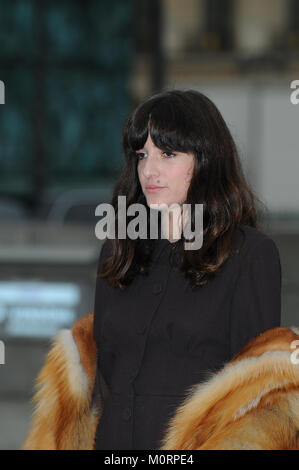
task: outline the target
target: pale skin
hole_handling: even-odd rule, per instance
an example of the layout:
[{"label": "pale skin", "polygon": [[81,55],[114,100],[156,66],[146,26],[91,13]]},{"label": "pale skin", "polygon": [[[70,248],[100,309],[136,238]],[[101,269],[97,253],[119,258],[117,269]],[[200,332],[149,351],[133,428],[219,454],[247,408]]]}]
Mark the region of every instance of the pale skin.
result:
[{"label": "pale skin", "polygon": [[[138,159],[138,175],[141,186],[149,207],[153,204],[167,204],[168,207],[175,203],[179,205],[180,211],[169,212],[170,221],[169,226],[169,236],[165,235],[171,243],[179,239],[182,227],[181,218],[181,209],[186,197],[193,171],[195,158],[193,153],[187,153],[174,151],[172,152],[164,151],[155,146],[149,134],[143,148],[135,152]],[[145,187],[148,185],[155,185],[163,188],[155,192],[151,192]],[[163,217],[162,219],[162,232],[163,230]]]}]

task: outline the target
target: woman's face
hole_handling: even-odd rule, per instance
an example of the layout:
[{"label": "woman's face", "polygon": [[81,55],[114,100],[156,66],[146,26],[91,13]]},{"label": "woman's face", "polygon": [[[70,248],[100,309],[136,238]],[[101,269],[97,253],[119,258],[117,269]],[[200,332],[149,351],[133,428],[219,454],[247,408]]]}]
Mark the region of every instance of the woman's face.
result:
[{"label": "woman's face", "polygon": [[[183,204],[185,200],[194,168],[194,156],[192,153],[174,152],[164,152],[155,146],[149,134],[144,147],[136,152],[138,160],[138,167],[137,165],[139,179],[142,189],[147,201],[148,207],[152,204],[166,204],[169,206],[174,203]],[[151,189],[151,186],[157,186],[159,189]]]}]

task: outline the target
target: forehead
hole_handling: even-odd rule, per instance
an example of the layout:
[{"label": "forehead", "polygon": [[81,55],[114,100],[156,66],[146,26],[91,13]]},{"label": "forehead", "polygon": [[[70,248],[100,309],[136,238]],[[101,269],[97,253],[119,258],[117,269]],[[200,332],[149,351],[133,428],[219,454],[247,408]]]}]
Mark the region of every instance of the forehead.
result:
[{"label": "forehead", "polygon": [[144,145],[144,147],[147,146],[155,146],[155,145],[151,138],[150,134],[149,133],[146,141]]}]

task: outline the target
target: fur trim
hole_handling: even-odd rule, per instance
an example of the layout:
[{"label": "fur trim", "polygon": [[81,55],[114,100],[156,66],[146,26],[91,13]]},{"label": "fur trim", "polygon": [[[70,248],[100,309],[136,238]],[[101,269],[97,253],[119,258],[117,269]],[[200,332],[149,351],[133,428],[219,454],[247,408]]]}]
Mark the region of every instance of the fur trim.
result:
[{"label": "fur trim", "polygon": [[50,350],[47,355],[45,363],[38,376],[34,386],[37,390],[33,398],[34,412],[30,431],[21,449],[25,450],[36,449],[34,450],[93,449],[96,429],[101,411],[100,407],[91,406],[91,401],[96,365],[96,347],[93,337],[93,314],[91,313],[81,318],[75,322],[71,330],[65,329],[58,332],[52,340]]},{"label": "fur trim", "polygon": [[279,327],[268,330],[250,341],[246,347],[229,363],[224,366],[222,370],[213,373],[203,382],[190,388],[187,396],[168,424],[160,449],[165,450],[258,449],[274,450],[279,449],[299,450],[299,364],[294,364],[290,358],[293,351],[290,346],[291,342],[299,339],[293,330],[283,327]]},{"label": "fur trim", "polygon": [[[294,340],[299,340],[299,328],[278,327],[269,330],[251,340],[237,355],[218,372],[211,372],[206,380],[187,389],[185,400],[176,410],[169,422],[159,449],[164,450],[245,449],[299,449],[299,364],[292,362],[291,355],[295,350],[290,346]],[[95,384],[97,357],[96,345],[93,336],[93,312],[75,321],[71,330],[61,330],[55,336],[43,367],[37,378],[35,386],[38,390],[33,397],[35,408],[31,428],[22,449],[93,449],[97,427],[108,390],[99,373]]]}]

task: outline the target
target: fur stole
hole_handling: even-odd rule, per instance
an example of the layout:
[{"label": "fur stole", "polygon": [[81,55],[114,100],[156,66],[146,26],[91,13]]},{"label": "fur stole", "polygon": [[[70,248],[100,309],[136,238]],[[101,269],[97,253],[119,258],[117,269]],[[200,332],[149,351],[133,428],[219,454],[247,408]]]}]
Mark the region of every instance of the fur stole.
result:
[{"label": "fur stole", "polygon": [[[219,371],[211,373],[205,381],[195,385],[190,388],[184,401],[178,408],[169,422],[160,450],[262,449],[269,450],[299,450],[299,328],[276,327],[268,330],[250,341],[238,354]],[[104,401],[109,391],[101,375],[96,373],[97,359],[97,350],[93,335],[93,312],[76,320],[71,329],[60,330],[52,339],[51,345],[44,364],[34,384],[35,392],[32,399],[34,408],[31,425],[26,439],[20,449],[79,450],[93,450],[97,426],[101,416]]]}]

